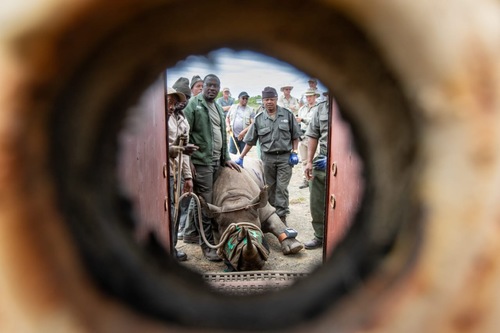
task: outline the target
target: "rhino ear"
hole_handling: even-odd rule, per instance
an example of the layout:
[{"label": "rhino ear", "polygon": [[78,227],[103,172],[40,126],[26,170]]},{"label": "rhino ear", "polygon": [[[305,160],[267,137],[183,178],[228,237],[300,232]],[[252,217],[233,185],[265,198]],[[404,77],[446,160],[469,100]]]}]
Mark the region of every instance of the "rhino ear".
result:
[{"label": "rhino ear", "polygon": [[266,206],[268,202],[268,187],[267,185],[262,189],[261,190],[259,196],[259,203],[258,208],[262,208]]},{"label": "rhino ear", "polygon": [[221,212],[221,208],[220,207],[207,203],[201,196],[199,197],[202,208],[205,212],[208,217],[210,218],[214,218],[218,216]]}]

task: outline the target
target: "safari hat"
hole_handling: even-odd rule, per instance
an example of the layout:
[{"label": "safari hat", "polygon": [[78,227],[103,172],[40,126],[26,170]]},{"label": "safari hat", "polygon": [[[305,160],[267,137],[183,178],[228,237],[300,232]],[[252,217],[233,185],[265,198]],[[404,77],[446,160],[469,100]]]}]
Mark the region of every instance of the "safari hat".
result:
[{"label": "safari hat", "polygon": [[318,82],[316,78],[311,78],[307,81],[309,82],[313,82],[317,84]]},{"label": "safari hat", "polygon": [[230,89],[226,87],[222,89],[223,92],[227,91],[230,92]]},{"label": "safari hat", "polygon": [[180,103],[181,102],[185,102],[186,100],[186,96],[182,93],[177,91],[171,87],[167,87],[167,95],[176,95],[178,98]]},{"label": "safari hat", "polygon": [[191,96],[191,90],[189,87],[189,81],[188,79],[184,77],[180,77],[173,85],[172,87],[178,92],[180,92],[184,94],[187,98],[190,98]]},{"label": "safari hat", "polygon": [[280,91],[281,91],[283,92],[285,88],[290,88],[292,91],[293,87],[291,84],[287,84],[285,85],[284,85],[280,87]]},{"label": "safari hat", "polygon": [[318,97],[321,95],[315,90],[311,89],[307,89],[305,93],[304,92],[304,96],[314,96],[314,94],[317,98]]}]

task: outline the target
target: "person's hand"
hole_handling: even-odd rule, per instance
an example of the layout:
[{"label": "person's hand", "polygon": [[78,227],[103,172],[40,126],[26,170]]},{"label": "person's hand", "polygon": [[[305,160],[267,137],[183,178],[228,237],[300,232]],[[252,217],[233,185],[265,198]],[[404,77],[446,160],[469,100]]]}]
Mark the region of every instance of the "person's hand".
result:
[{"label": "person's hand", "polygon": [[245,133],[241,132],[238,136],[238,140],[241,141],[242,141],[245,135]]},{"label": "person's hand", "polygon": [[313,163],[313,167],[317,170],[321,170],[322,171],[326,170],[326,163],[327,161],[326,156],[322,155],[318,155],[316,159]]},{"label": "person's hand", "polygon": [[241,167],[243,168],[244,167],[243,164],[244,161],[243,158],[239,157],[235,162],[237,164]]},{"label": "person's hand", "polygon": [[185,134],[180,134],[176,139],[173,144],[175,146],[180,146],[180,143],[182,139],[182,146],[185,146],[187,144],[188,140],[188,136]]},{"label": "person's hand", "polygon": [[296,121],[300,123],[301,121],[302,123],[302,118],[300,117],[296,117]]},{"label": "person's hand", "polygon": [[184,154],[189,156],[193,154],[193,153],[199,149],[199,147],[193,144],[188,144],[184,147],[183,152]]},{"label": "person's hand", "polygon": [[168,150],[169,157],[176,159],[180,152],[184,150],[184,148],[179,146],[170,146]]},{"label": "person's hand", "polygon": [[294,166],[298,164],[299,163],[299,159],[297,155],[297,153],[293,152],[290,154],[289,161],[289,165]]},{"label": "person's hand", "polygon": [[308,161],[304,170],[304,175],[307,181],[311,180],[313,178],[312,173],[313,167],[312,162]]},{"label": "person's hand", "polygon": [[193,190],[193,183],[192,179],[185,179],[184,181],[184,185],[183,192],[186,193],[191,193]]},{"label": "person's hand", "polygon": [[225,165],[230,168],[239,172],[241,172],[241,170],[240,166],[233,161],[231,160],[229,160],[225,162]]}]

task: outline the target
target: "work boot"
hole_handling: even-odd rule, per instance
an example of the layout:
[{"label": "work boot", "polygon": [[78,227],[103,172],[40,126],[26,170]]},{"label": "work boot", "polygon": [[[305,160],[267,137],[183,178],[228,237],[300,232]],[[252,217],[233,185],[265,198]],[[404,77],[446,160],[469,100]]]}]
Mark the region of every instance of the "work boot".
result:
[{"label": "work boot", "polygon": [[201,248],[204,255],[207,260],[217,262],[222,260],[218,255],[216,250],[211,248],[202,246]]},{"label": "work boot", "polygon": [[308,188],[309,187],[309,183],[308,181],[304,179],[302,185],[299,186],[299,190],[300,189]]},{"label": "work boot", "polygon": [[281,216],[279,217],[282,222],[283,222],[285,226],[287,226],[286,215]]},{"label": "work boot", "polygon": [[185,252],[175,249],[175,257],[177,260],[178,261],[186,261],[187,259],[187,254]]},{"label": "work boot", "polygon": [[304,245],[305,249],[309,249],[307,250],[319,248],[323,246],[323,240],[316,237],[314,237],[311,241],[304,243]]}]

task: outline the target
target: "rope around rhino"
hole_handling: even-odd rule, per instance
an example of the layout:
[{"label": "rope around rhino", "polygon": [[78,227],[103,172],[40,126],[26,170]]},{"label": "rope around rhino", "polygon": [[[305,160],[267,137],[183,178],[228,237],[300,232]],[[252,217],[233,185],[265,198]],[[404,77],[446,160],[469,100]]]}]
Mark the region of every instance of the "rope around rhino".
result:
[{"label": "rope around rhino", "polygon": [[236,227],[247,227],[254,230],[258,231],[263,234],[261,229],[253,223],[247,222],[243,222],[231,223],[225,231],[224,231],[218,244],[214,245],[208,242],[206,238],[205,232],[203,226],[202,215],[201,210],[201,206],[199,198],[196,194],[191,192],[187,192],[180,196],[175,208],[178,210],[180,201],[185,197],[189,196],[193,196],[195,199],[197,204],[199,231],[200,229],[200,235],[205,243],[209,248],[216,249],[223,247],[227,240],[230,234],[236,230]]}]

